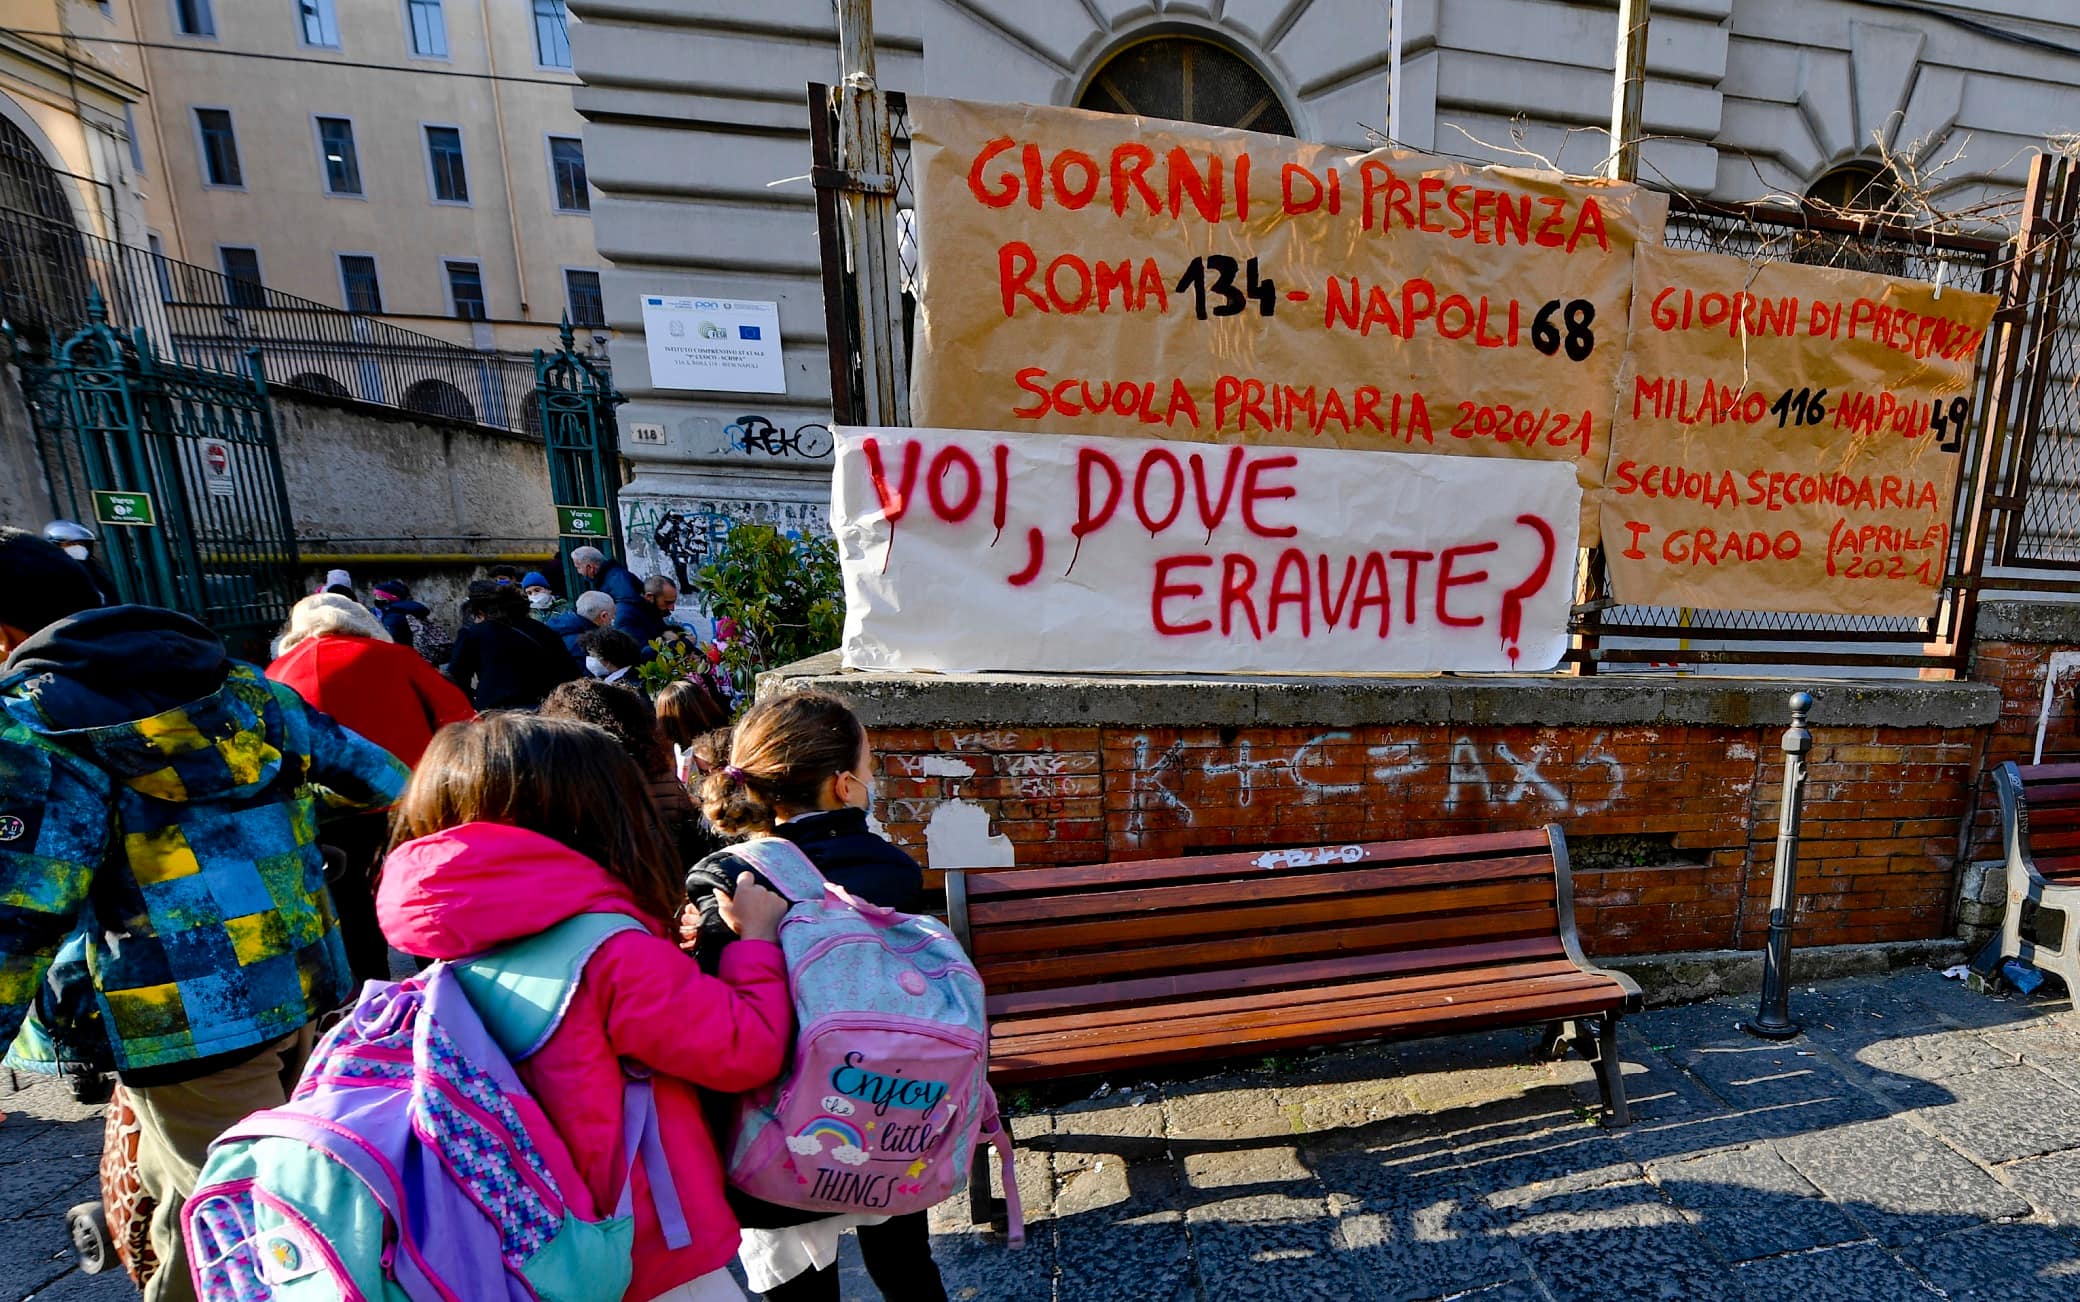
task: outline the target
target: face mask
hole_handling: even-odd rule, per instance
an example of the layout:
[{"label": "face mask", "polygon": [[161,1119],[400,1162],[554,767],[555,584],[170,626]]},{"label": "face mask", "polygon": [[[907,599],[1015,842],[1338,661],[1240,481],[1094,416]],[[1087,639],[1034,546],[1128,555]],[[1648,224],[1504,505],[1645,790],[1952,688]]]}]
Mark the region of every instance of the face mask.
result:
[{"label": "face mask", "polygon": [[90,553],[87,547],[77,544],[64,546],[62,549],[66,555],[77,561],[85,562],[89,557]]},{"label": "face mask", "polygon": [[537,609],[545,609],[553,604],[555,597],[553,593],[545,590],[529,594],[528,600],[531,607]]},{"label": "face mask", "polygon": [[585,658],[585,666],[587,670],[594,678],[605,678],[612,670],[610,666],[596,656],[588,654]]}]

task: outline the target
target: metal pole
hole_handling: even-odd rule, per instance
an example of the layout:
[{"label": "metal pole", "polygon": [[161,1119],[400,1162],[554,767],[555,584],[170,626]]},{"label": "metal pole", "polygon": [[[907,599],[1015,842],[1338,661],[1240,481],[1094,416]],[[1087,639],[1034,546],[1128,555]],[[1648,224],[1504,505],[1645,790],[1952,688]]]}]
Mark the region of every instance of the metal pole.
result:
[{"label": "metal pole", "polygon": [[1646,70],[1646,43],[1652,0],[1619,0],[1618,36],[1615,54],[1610,154],[1606,163],[1606,175],[1616,180],[1637,181],[1638,172],[1638,151]]},{"label": "metal pole", "polygon": [[1785,767],[1762,990],[1758,1017],[1741,1025],[1750,1035],[1777,1041],[1798,1035],[1802,1029],[1788,1014],[1789,976],[1788,969],[1796,903],[1796,872],[1800,823],[1807,770],[1806,758],[1812,745],[1807,720],[1813,701],[1809,693],[1797,692],[1791,698],[1792,720],[1782,739]]},{"label": "metal pole", "polygon": [[863,388],[860,405],[867,424],[908,425],[909,417],[906,364],[903,355],[900,270],[895,211],[896,173],[891,120],[886,100],[876,85],[872,0],[835,0],[839,41],[838,138],[840,163],[849,175],[844,190],[848,258],[856,289]]}]

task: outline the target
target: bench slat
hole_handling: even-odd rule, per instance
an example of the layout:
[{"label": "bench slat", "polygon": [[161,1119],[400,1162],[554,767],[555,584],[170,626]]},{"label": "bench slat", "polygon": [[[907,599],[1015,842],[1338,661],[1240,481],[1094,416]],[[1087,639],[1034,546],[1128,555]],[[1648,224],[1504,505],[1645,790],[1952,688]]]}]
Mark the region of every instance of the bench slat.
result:
[{"label": "bench slat", "polygon": [[1557,936],[1544,936],[1517,940],[1294,962],[1278,965],[1155,976],[1111,982],[988,995],[985,1012],[993,1019],[1074,1009],[1096,1009],[1118,1004],[1148,1004],[1207,994],[1288,987],[1392,974],[1507,961],[1531,962],[1565,956]]},{"label": "bench slat", "polygon": [[1133,915],[1102,920],[975,930],[972,958],[1115,946],[1137,941],[1216,937],[1298,926],[1331,926],[1350,920],[1388,916],[1405,917],[1429,913],[1490,916],[1490,911],[1534,907],[1550,918],[1555,912],[1555,885],[1549,876],[1494,885],[1337,896],[1272,904]]},{"label": "bench slat", "polygon": [[1537,963],[1510,963],[1449,970],[1422,970],[1311,988],[1246,992],[1094,1010],[1089,1009],[990,1021],[992,1038],[1012,1040],[1057,1032],[1077,1032],[1109,1027],[1141,1026],[1155,1019],[1167,1024],[1222,1016],[1265,1013],[1276,1015],[1288,1009],[1321,1009],[1337,1003],[1395,996],[1445,992],[1455,998],[1481,998],[1483,991],[1533,980],[1569,981],[1585,976],[1565,956]]},{"label": "bench slat", "polygon": [[2080,826],[2080,799],[2070,804],[2041,806],[2033,802],[2028,806],[2032,835],[2039,829],[2058,829]]},{"label": "bench slat", "polygon": [[[966,872],[969,897],[974,900],[1031,892],[1045,895],[1124,883],[1145,884],[1180,882],[1265,871],[1255,866],[1263,851],[1213,856],[1199,856],[1076,867],[971,869]],[[1549,849],[1543,830],[1359,844],[1366,855],[1360,862],[1373,865],[1442,861],[1459,858],[1493,858]]]},{"label": "bench slat", "polygon": [[2063,852],[2069,852],[2080,847],[2080,828],[2062,828],[2054,827],[2048,832],[2041,829],[2036,817],[2036,812],[2033,808],[2029,841],[2033,855],[2039,857],[2058,857]]},{"label": "bench slat", "polygon": [[2080,781],[2080,763],[2067,762],[2035,765],[2018,765],[2018,772],[2025,787],[2037,782]]},{"label": "bench slat", "polygon": [[1035,986],[1057,988],[1065,984],[1155,972],[1204,970],[1277,960],[1427,947],[1475,938],[1492,941],[1531,937],[1557,937],[1557,914],[1551,909],[1514,911],[1505,916],[1441,916],[1320,931],[1271,933],[1130,949],[1116,948],[1080,953],[976,961],[987,989],[1006,990]]},{"label": "bench slat", "polygon": [[1478,882],[1552,876],[1552,858],[1545,856],[1470,861],[1457,864],[1427,864],[1375,867],[1347,866],[1338,871],[1289,876],[1264,874],[1215,882],[971,902],[968,910],[972,926],[1091,917],[1116,917],[1129,912],[1231,905],[1249,902]]},{"label": "bench slat", "polygon": [[992,1077],[1031,1079],[1049,1075],[1070,1075],[1099,1066],[1116,1068],[1251,1051],[1276,1044],[1312,1044],[1424,1033],[1437,1026],[1467,1027],[1561,1019],[1614,1010],[1626,1003],[1626,993],[1613,981],[1583,974],[1585,984],[1567,987],[1526,983],[1515,989],[1491,989],[1482,997],[1448,1001],[1445,994],[1381,1001],[1382,1007],[1327,1006],[1323,1011],[1297,1010],[1286,1019],[1229,1020],[1215,1028],[1153,1020],[1142,1024],[1140,1035],[1074,1040],[1059,1036],[992,1042]]},{"label": "bench slat", "polygon": [[2067,808],[2080,803],[2080,782],[2062,782],[2053,784],[2024,785],[2023,792],[2033,818],[2040,809],[2054,809]]}]

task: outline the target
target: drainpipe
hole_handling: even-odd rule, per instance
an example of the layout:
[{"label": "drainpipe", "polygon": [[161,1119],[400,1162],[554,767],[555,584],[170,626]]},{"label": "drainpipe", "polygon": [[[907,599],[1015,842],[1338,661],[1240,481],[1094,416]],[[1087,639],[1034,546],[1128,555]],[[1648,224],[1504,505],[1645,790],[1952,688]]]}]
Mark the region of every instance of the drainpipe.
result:
[{"label": "drainpipe", "polygon": [[502,97],[496,64],[496,55],[488,0],[479,0],[480,18],[483,30],[501,167],[502,182],[508,210],[508,218],[520,312],[523,319],[530,319],[528,282],[524,262],[511,169]]}]

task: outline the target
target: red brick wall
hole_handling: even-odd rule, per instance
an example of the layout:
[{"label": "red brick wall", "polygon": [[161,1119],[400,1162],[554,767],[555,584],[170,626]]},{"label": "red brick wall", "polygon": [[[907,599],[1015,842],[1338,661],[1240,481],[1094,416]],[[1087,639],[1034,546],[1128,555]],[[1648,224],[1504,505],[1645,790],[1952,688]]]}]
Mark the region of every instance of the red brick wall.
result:
[{"label": "red brick wall", "polygon": [[[2003,762],[2031,763],[2040,715],[2044,713],[2045,682],[2054,653],[2071,652],[2070,646],[2013,642],[1981,642],[1974,650],[1973,678],[1999,686],[2002,694],[2001,714],[1984,744],[1984,780],[1980,785],[1969,858],[1995,858],[2001,854],[1997,799],[1990,774]],[[2068,670],[2055,687],[2045,726],[2044,760],[2049,761],[2080,759],[2080,709],[2075,709],[2075,679]]]},{"label": "red brick wall", "polygon": [[[1586,948],[1604,955],[1760,945],[1765,930],[1782,768],[1781,727],[1491,727],[1422,724],[1344,728],[1145,728],[876,730],[881,818],[893,838],[926,859],[928,823],[948,800],[980,806],[1023,864],[1072,864],[1232,849],[1381,840],[1560,824],[1572,835],[1667,833],[1691,864],[1577,872],[1578,920]],[[1859,728],[1815,732],[1801,862],[1805,902],[1800,945],[1930,938],[1947,933],[1959,830],[1974,791],[1981,729]]]}]

